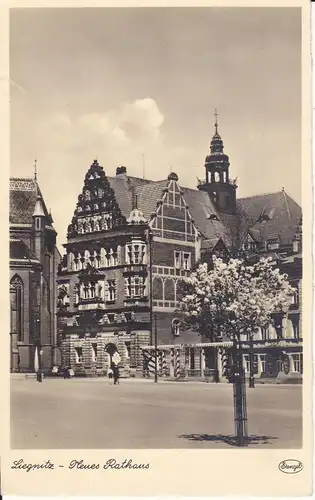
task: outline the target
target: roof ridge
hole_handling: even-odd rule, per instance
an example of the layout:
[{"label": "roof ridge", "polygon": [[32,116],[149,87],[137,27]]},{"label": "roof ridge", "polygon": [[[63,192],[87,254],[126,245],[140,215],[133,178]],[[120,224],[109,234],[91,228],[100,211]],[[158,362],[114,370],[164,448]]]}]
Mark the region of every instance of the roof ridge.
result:
[{"label": "roof ridge", "polygon": [[257,198],[267,196],[281,194],[284,192],[282,191],[272,191],[274,192],[270,192],[258,194],[242,197],[241,197],[237,199],[238,201],[253,198]]}]

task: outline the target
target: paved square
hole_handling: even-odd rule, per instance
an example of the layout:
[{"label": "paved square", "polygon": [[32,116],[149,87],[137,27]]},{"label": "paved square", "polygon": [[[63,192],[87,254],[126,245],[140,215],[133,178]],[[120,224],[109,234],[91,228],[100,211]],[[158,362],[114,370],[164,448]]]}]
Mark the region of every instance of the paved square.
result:
[{"label": "paved square", "polygon": [[[226,384],[210,384],[194,382],[172,382],[160,381],[157,385],[151,380],[122,380],[119,386],[110,385],[107,378],[97,379],[46,379],[41,385],[34,379],[11,379],[11,447],[22,449],[51,449],[184,448],[196,448],[200,449],[230,447],[230,438],[234,433],[232,385]],[[299,448],[302,444],[302,387],[298,386],[257,385],[255,389],[247,389],[248,427],[252,448]]]}]

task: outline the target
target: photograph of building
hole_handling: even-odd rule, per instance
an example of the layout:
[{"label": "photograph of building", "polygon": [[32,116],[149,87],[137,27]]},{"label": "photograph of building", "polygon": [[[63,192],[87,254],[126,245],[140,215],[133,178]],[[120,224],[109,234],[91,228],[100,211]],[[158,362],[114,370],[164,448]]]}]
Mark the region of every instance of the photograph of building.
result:
[{"label": "photograph of building", "polygon": [[10,102],[11,126],[10,181],[10,353],[11,447],[15,449],[200,449],[254,446],[277,449],[297,449],[303,446],[303,414],[302,395],[307,377],[307,319],[305,257],[310,253],[308,219],[302,187],[301,10],[297,8],[101,8],[10,9]]}]

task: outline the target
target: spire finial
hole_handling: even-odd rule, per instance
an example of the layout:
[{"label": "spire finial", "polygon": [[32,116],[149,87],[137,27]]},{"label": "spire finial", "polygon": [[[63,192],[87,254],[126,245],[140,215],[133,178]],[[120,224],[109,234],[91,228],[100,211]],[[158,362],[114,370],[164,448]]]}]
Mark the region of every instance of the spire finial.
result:
[{"label": "spire finial", "polygon": [[218,115],[217,110],[216,108],[214,113],[215,119],[215,132],[217,135],[218,131],[218,124],[217,119]]},{"label": "spire finial", "polygon": [[35,157],[34,164],[34,179],[37,180],[37,160]]}]

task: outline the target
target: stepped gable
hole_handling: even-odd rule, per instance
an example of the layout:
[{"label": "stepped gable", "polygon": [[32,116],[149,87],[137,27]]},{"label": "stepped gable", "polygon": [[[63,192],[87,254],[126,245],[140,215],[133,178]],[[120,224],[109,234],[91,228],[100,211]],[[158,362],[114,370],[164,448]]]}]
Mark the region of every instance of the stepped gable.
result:
[{"label": "stepped gable", "polygon": [[244,220],[246,217],[248,230],[250,231],[255,239],[264,241],[270,238],[275,238],[280,237],[280,244],[291,244],[302,215],[301,207],[283,190],[279,192],[262,195],[260,195],[239,199],[237,202],[240,213],[244,213]]},{"label": "stepped gable", "polygon": [[122,213],[115,196],[115,192],[106,176],[102,166],[95,159],[85,176],[84,185],[81,193],[78,197],[78,201],[71,224],[68,227],[68,238],[74,237],[82,233],[92,233],[98,231],[118,228],[126,225],[126,218]]}]

